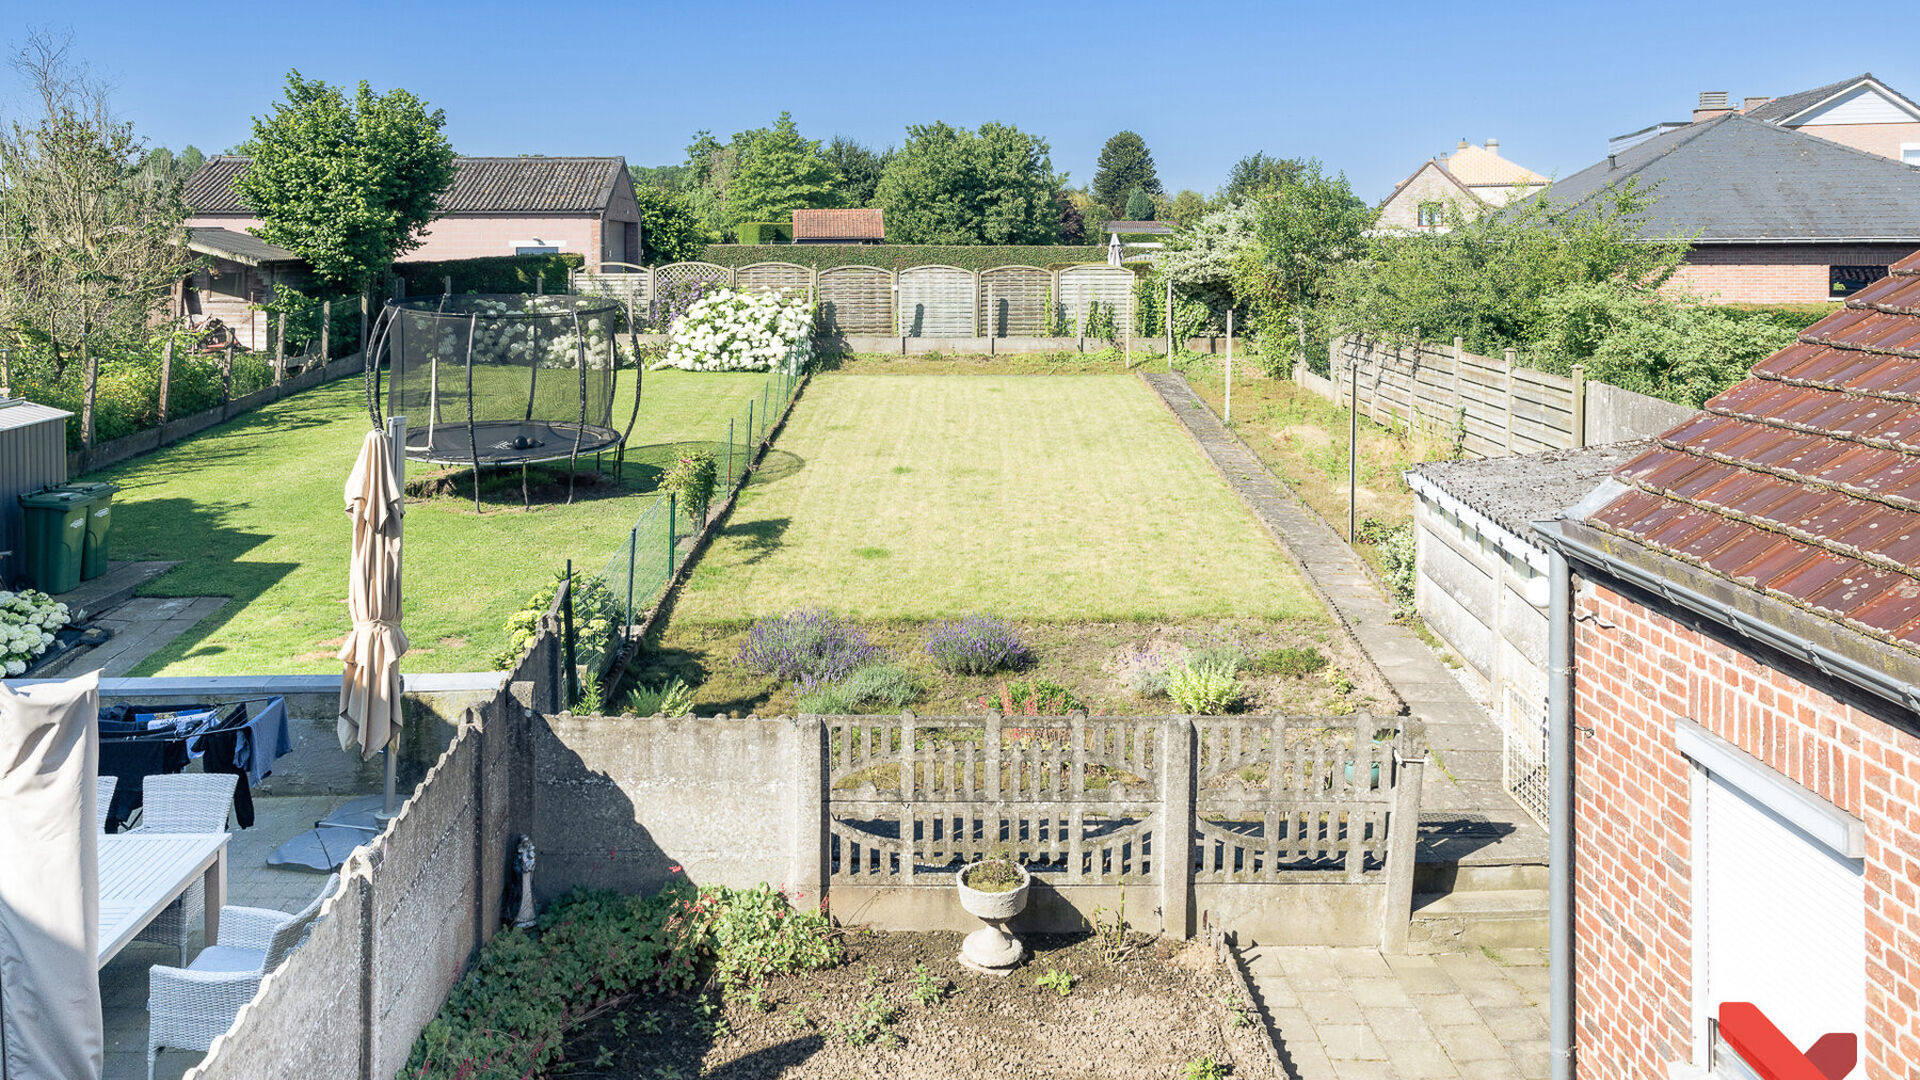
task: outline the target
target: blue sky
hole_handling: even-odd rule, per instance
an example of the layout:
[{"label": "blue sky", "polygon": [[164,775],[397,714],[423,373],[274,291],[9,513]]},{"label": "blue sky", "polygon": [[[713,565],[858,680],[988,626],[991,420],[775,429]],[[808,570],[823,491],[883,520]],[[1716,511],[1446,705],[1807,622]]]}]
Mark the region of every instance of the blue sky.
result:
[{"label": "blue sky", "polygon": [[[193,8],[134,0],[73,0],[61,6],[0,2],[7,44],[17,45],[26,25],[73,33],[75,49],[116,85],[116,105],[152,143],[217,151],[246,138],[250,118],[277,98],[288,67],[329,81],[406,87],[447,111],[452,143],[462,154],[621,154],[634,164],[674,163],[697,128],[724,136],[790,110],[809,138],[846,134],[878,146],[902,140],[907,123],[1008,121],[1050,140],[1055,167],[1085,183],[1104,139],[1127,127],[1146,137],[1166,187],[1214,191],[1235,159],[1251,151],[1322,158],[1370,201],[1457,139],[1500,138],[1503,155],[1544,173],[1566,176],[1603,156],[1606,138],[1663,119],[1685,119],[1700,89],[1728,90],[1733,97],[1786,94],[1870,70],[1910,96],[1920,96],[1920,4],[1851,5],[1817,16],[1806,3],[1685,4],[1189,3],[726,3],[335,2]],[[18,81],[7,78],[0,106],[21,104]]]}]

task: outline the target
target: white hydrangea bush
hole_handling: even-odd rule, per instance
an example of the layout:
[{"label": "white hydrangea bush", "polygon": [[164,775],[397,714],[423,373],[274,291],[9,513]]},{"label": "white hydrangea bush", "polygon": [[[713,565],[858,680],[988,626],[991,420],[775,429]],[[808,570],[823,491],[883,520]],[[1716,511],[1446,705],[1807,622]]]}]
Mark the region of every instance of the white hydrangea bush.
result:
[{"label": "white hydrangea bush", "polygon": [[69,608],[42,592],[27,590],[19,592],[0,591],[0,667],[6,677],[17,677],[25,672],[29,664],[45,652],[54,642],[54,632],[67,623]]},{"label": "white hydrangea bush", "polygon": [[654,368],[671,367],[694,371],[738,371],[797,370],[812,358],[813,305],[807,297],[718,289],[693,303],[669,334],[667,352]]}]

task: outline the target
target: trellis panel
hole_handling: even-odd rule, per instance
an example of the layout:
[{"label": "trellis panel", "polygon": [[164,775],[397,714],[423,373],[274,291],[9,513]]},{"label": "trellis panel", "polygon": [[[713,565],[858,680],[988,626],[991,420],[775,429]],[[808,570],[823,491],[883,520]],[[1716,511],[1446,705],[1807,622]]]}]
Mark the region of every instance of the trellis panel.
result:
[{"label": "trellis panel", "polygon": [[820,327],[824,333],[860,336],[886,336],[896,333],[892,303],[893,273],[875,267],[859,266],[842,266],[819,271],[817,283]]},{"label": "trellis panel", "polygon": [[976,335],[976,278],[972,272],[951,266],[920,266],[901,271],[899,275],[899,314],[900,334],[905,337],[972,337]]},{"label": "trellis panel", "polygon": [[684,262],[664,265],[656,268],[654,272],[655,295],[660,296],[689,283],[697,281],[712,281],[731,286],[733,279],[733,271],[726,267],[704,262]]},{"label": "trellis panel", "polygon": [[1078,335],[1083,333],[1089,300],[1112,307],[1117,337],[1124,338],[1133,334],[1133,292],[1136,279],[1131,271],[1109,266],[1077,266],[1061,270],[1057,276],[1058,284],[1056,292],[1070,333]]},{"label": "trellis panel", "polygon": [[796,296],[806,296],[813,285],[813,274],[810,268],[792,263],[768,262],[737,268],[734,272],[734,287],[743,292],[778,292]]},{"label": "trellis panel", "polygon": [[1047,305],[1052,283],[1048,272],[1038,268],[1022,266],[1007,266],[981,271],[979,283],[982,334],[991,337],[1045,336],[1048,330]]}]

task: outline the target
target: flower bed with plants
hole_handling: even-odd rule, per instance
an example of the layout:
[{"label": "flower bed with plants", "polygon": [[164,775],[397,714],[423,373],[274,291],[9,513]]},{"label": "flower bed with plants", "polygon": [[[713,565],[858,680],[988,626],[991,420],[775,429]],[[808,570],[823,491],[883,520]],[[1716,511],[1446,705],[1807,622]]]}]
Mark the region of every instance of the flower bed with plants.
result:
[{"label": "flower bed with plants", "polygon": [[54,601],[47,593],[32,590],[9,592],[0,590],[0,671],[7,677],[19,677],[54,644],[56,631],[66,624],[69,614],[68,605]]},{"label": "flower bed with plants", "polygon": [[653,366],[703,371],[798,369],[810,359],[813,328],[813,305],[807,298],[770,293],[751,293],[718,288],[700,297],[670,326],[666,355]]}]

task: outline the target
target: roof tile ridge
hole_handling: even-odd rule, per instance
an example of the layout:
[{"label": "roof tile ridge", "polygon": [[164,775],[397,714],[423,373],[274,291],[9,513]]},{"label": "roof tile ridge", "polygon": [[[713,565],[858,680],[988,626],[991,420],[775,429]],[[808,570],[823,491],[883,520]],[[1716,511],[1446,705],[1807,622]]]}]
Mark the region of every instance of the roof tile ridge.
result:
[{"label": "roof tile ridge", "polygon": [[[1783,469],[1671,442],[1664,438],[1656,440],[1661,447],[1705,460],[1771,476],[1801,486],[1828,492],[1908,513],[1920,515],[1920,504],[1896,500],[1879,493],[1868,492],[1819,478],[1791,472]],[[1636,478],[1627,478],[1626,483],[1649,493],[1666,495],[1665,490],[1653,488]],[[1723,508],[1728,516],[1754,524],[1759,522],[1729,508]],[[1808,534],[1794,538],[1828,546],[1819,538]],[[1892,564],[1899,566],[1902,572],[1920,579],[1920,569],[1909,570],[1902,564]],[[1681,496],[1668,496],[1695,506],[1705,505]],[[1829,435],[1826,437],[1858,445],[1870,445]],[[1896,450],[1904,456],[1920,457],[1903,450]],[[1774,526],[1774,531],[1787,531]]]},{"label": "roof tile ridge", "polygon": [[[1832,431],[1774,417],[1758,417],[1732,411],[1723,406],[1706,405],[1702,411],[1721,417],[1793,431],[1803,434],[1818,435],[1873,448],[1920,456],[1920,449],[1911,449],[1882,437],[1861,437],[1841,435]],[[1842,390],[1820,385],[1791,383],[1784,380],[1769,380],[1780,382],[1784,385],[1803,385],[1807,388],[1851,396],[1876,399],[1902,405],[1920,404],[1920,399],[1891,397],[1883,394]],[[1655,440],[1676,449],[1691,449],[1668,443],[1663,438]],[[1920,512],[1920,504],[1916,504],[1915,509]]]},{"label": "roof tile ridge", "polygon": [[[1812,380],[1788,377],[1775,373],[1754,372],[1749,373],[1752,378],[1808,389],[1814,389],[1905,404],[1920,404],[1920,394],[1910,394],[1841,386]],[[1913,359],[1905,354],[1877,350],[1851,349],[1816,341],[1806,341],[1801,343],[1839,351],[1850,352],[1865,355],[1904,359]],[[1748,417],[1738,417],[1742,419],[1753,419]]]}]

